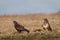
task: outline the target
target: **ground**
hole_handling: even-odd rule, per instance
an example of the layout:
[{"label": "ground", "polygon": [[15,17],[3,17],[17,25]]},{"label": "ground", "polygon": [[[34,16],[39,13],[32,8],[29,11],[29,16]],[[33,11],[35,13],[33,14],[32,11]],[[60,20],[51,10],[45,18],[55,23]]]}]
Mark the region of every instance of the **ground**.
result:
[{"label": "ground", "polygon": [[[9,39],[12,40],[12,39],[15,40],[15,39],[18,39],[19,40],[22,34],[22,37],[21,40],[40,40],[41,39],[41,40],[47,39],[48,40],[49,37],[52,40],[52,39],[55,39],[58,38],[58,40],[59,40],[60,37],[60,14],[58,13],[57,14],[30,14],[30,15],[10,15],[10,16],[6,16],[5,14],[4,16],[0,16],[0,37],[1,39],[6,39],[7,40]],[[53,32],[43,31],[42,32],[36,32],[35,34],[33,31],[36,29],[42,29],[41,25],[42,25],[43,21],[44,18],[47,18],[50,24],[51,28],[53,29]],[[25,35],[25,32],[23,32],[23,34],[20,33],[20,34],[15,32],[17,32],[14,27],[13,21],[17,21],[20,24],[23,25],[26,28],[30,30],[30,33],[28,35]],[[25,39],[22,39],[25,38]],[[57,37],[55,38],[55,37]],[[27,34],[27,33],[26,33]],[[23,35],[24,34],[24,35]],[[59,36],[58,36],[59,35]],[[27,39],[26,39],[27,38]],[[35,39],[36,38],[36,39]]]}]

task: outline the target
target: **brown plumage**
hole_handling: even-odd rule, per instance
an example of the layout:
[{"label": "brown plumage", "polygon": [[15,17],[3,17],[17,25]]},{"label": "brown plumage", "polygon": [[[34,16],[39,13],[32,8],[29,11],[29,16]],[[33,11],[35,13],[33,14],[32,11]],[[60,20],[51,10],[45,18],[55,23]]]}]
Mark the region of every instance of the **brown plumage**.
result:
[{"label": "brown plumage", "polygon": [[52,31],[52,29],[49,23],[47,17],[46,19],[45,17],[44,22],[42,26],[45,31],[47,28],[48,31]]},{"label": "brown plumage", "polygon": [[29,29],[28,31],[25,27],[24,29],[24,26],[19,24],[15,21],[13,21],[15,29],[20,33],[20,32],[25,31],[29,33]]}]

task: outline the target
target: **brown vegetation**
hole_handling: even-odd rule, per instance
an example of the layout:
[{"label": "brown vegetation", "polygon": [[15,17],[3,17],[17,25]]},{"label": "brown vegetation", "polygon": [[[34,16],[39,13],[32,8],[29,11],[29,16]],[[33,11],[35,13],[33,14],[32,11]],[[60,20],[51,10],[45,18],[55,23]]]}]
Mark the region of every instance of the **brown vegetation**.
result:
[{"label": "brown vegetation", "polygon": [[20,24],[24,26],[24,27],[28,29],[32,32],[34,32],[32,31],[39,28],[42,29],[41,25],[42,25],[44,17],[45,18],[47,18],[48,19],[51,26],[54,32],[57,31],[55,32],[60,32],[60,13],[59,15],[57,14],[58,15],[50,14],[34,14],[30,15],[17,15],[13,16],[15,15],[9,16],[0,16],[0,33],[5,33],[3,34],[8,33],[9,34],[17,31],[15,30],[13,22],[15,20],[16,21]]}]

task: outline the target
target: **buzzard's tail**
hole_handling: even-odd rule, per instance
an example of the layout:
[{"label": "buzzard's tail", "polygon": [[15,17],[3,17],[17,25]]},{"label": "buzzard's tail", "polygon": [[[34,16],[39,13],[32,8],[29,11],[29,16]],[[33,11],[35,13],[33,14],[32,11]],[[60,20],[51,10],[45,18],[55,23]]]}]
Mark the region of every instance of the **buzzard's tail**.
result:
[{"label": "buzzard's tail", "polygon": [[46,28],[49,29],[47,30],[52,32],[52,28],[50,27]]},{"label": "buzzard's tail", "polygon": [[23,30],[29,33],[30,31],[26,29]]}]

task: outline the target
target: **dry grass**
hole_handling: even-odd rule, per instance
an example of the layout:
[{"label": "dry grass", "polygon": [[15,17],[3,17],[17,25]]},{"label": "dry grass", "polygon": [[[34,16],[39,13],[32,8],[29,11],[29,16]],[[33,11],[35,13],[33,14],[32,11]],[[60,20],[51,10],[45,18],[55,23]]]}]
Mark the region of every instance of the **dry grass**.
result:
[{"label": "dry grass", "polygon": [[59,34],[51,33],[34,33],[26,35],[24,34],[15,33],[15,34],[8,35],[4,34],[0,34],[0,40],[60,40],[60,32]]},{"label": "dry grass", "polygon": [[[14,16],[12,15],[12,16],[0,16],[0,34],[3,34],[4,35],[4,34],[7,34],[10,35],[13,34],[14,35],[13,33],[17,31],[15,30],[13,23],[14,20],[17,21],[19,24],[23,25],[32,32],[31,33],[33,32],[33,30],[40,28],[42,29],[41,25],[42,25],[43,21],[44,18],[48,18],[50,24],[53,30],[53,32],[51,34],[59,34],[60,33],[60,14],[33,14],[33,15],[16,15]],[[44,33],[44,31],[41,32],[39,33]],[[38,35],[41,35],[41,34],[38,34]],[[11,36],[9,36],[9,39]],[[23,36],[27,38],[26,36]],[[33,40],[36,40],[32,38]],[[40,39],[37,39],[37,40],[40,40]],[[49,33],[48,31],[47,33]],[[36,37],[37,38],[38,36]],[[45,33],[46,33],[46,32]],[[32,35],[32,34],[31,34]],[[34,36],[34,35],[33,36]],[[52,36],[51,36],[52,37]],[[18,38],[19,38],[19,37]],[[29,37],[30,38],[30,37]],[[30,40],[30,39],[29,40]]]}]

